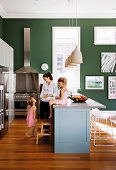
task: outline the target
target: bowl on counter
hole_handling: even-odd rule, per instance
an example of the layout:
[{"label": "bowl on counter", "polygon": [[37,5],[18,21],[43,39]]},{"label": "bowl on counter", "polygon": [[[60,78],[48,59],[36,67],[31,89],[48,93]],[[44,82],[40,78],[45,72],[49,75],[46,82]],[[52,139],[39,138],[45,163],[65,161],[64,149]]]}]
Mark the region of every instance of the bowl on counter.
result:
[{"label": "bowl on counter", "polygon": [[68,97],[74,102],[84,102],[89,98],[87,96],[81,95],[72,95]]}]

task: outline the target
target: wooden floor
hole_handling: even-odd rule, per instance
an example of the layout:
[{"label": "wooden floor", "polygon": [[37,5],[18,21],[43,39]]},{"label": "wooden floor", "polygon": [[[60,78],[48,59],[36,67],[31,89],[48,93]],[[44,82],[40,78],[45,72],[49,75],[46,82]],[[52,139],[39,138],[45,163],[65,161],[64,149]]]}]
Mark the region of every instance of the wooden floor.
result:
[{"label": "wooden floor", "polygon": [[116,155],[115,148],[114,146],[114,151],[109,148],[107,149],[109,150],[102,150],[103,148],[98,149],[98,150],[93,147],[93,143],[91,141],[91,153],[89,154],[54,154],[53,151],[53,146],[50,144],[49,139],[45,138],[40,140],[38,145],[35,144],[35,139],[34,137],[30,138],[25,137],[26,128],[26,124],[25,119],[15,119],[9,131],[5,136],[5,137],[0,140],[0,170],[116,170]]}]

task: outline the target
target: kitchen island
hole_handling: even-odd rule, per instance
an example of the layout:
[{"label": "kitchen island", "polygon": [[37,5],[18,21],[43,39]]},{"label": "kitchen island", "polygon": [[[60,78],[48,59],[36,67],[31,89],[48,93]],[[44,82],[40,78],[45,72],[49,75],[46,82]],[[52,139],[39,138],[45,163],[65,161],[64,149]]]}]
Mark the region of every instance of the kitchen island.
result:
[{"label": "kitchen island", "polygon": [[89,153],[90,151],[90,110],[93,108],[106,108],[105,106],[91,99],[88,99],[86,102],[82,103],[73,103],[69,98],[69,101],[67,105],[54,105],[54,153]]}]

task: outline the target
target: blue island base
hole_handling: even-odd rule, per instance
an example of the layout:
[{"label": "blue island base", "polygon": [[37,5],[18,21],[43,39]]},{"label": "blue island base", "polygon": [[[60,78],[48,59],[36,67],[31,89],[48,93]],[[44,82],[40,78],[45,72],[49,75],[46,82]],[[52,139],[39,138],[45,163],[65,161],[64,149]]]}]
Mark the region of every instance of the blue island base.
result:
[{"label": "blue island base", "polygon": [[57,153],[89,153],[90,151],[90,109],[85,108],[87,109],[65,108],[55,108],[54,111],[54,152]]}]

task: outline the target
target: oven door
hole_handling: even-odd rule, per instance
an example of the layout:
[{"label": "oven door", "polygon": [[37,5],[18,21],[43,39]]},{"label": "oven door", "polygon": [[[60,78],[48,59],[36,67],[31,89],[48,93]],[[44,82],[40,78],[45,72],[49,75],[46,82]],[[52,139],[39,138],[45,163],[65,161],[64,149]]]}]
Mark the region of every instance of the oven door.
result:
[{"label": "oven door", "polygon": [[1,131],[4,127],[4,113],[2,112],[0,112],[0,129]]},{"label": "oven door", "polygon": [[4,111],[4,85],[0,85],[0,111]]},{"label": "oven door", "polygon": [[15,114],[17,116],[25,116],[27,113],[27,101],[26,100],[22,100],[18,101],[17,100],[14,102]]}]

